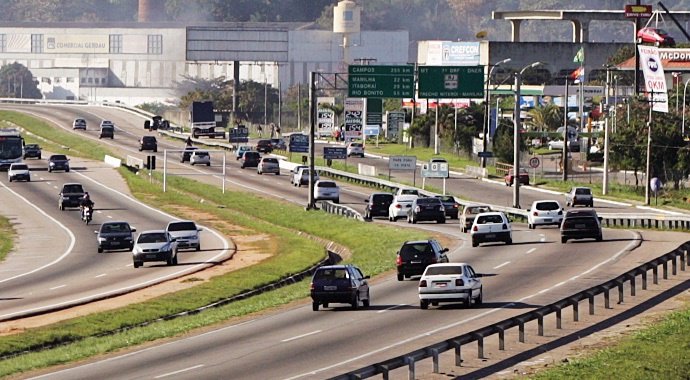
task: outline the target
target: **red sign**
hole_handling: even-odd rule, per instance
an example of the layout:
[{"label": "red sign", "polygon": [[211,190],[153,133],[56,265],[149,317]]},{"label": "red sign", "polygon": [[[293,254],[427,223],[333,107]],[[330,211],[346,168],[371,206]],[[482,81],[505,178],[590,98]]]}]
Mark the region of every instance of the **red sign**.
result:
[{"label": "red sign", "polygon": [[652,5],[625,5],[625,18],[647,18],[652,17]]}]

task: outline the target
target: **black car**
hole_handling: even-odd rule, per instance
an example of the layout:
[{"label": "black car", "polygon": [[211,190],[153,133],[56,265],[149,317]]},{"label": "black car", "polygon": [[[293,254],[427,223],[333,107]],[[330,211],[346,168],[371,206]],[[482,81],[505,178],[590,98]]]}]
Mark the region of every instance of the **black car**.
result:
[{"label": "black car", "polygon": [[403,279],[408,277],[422,275],[428,265],[438,263],[450,262],[445,252],[448,252],[448,248],[443,248],[437,240],[422,240],[420,241],[409,241],[405,242],[397,253],[396,259],[397,275],[398,281],[403,281]]},{"label": "black car", "polygon": [[85,193],[82,185],[78,183],[67,183],[63,185],[63,186],[59,194],[58,205],[60,210],[63,210],[67,207],[79,207],[82,199]]},{"label": "black car", "polygon": [[108,222],[104,222],[98,231],[94,231],[97,235],[98,251],[100,253],[107,250],[132,250],[134,246],[133,234],[132,233],[137,231],[135,228],[131,228],[127,222],[121,221],[112,221]]},{"label": "black car", "polygon": [[264,153],[271,153],[273,149],[273,145],[271,141],[272,140],[259,140],[255,148],[257,152]]},{"label": "black car", "polygon": [[139,141],[139,151],[148,150],[155,152],[157,152],[157,141],[155,136],[143,136]]},{"label": "black car", "polygon": [[603,239],[601,223],[601,218],[599,217],[594,209],[572,209],[567,211],[563,219],[560,230],[561,234],[561,242],[565,243],[570,239],[575,239],[592,238],[598,241],[602,241]]},{"label": "black car", "polygon": [[415,224],[420,221],[435,221],[438,223],[445,223],[446,219],[445,209],[440,199],[435,197],[419,197],[414,200],[407,213],[407,222]]},{"label": "black car", "polygon": [[241,168],[243,169],[246,167],[258,167],[259,163],[261,159],[260,153],[256,151],[247,151],[242,155],[241,162]]},{"label": "black car", "polygon": [[311,297],[313,302],[312,306],[314,311],[318,311],[320,304],[324,307],[328,307],[330,303],[343,303],[350,304],[353,309],[358,309],[360,301],[364,307],[369,307],[370,303],[370,294],[368,282],[369,276],[364,276],[362,272],[358,267],[351,265],[332,265],[317,268],[312,278],[310,289]]},{"label": "black car", "polygon": [[181,160],[180,162],[182,163],[190,161],[191,155],[193,151],[197,149],[197,147],[190,146],[186,146],[184,152],[183,150],[181,156]]},{"label": "black car", "polygon": [[70,172],[69,159],[65,155],[61,154],[50,155],[48,162],[48,173],[57,170],[63,170],[66,172]]},{"label": "black car", "polygon": [[41,154],[42,154],[40,146],[37,144],[27,144],[24,147],[23,159],[31,158],[34,158],[41,159]]},{"label": "black car", "polygon": [[388,217],[389,209],[390,204],[392,203],[394,198],[393,194],[387,193],[372,193],[366,201],[365,199],[366,205],[364,218],[368,220],[377,217]]},{"label": "black car", "polygon": [[275,150],[287,150],[287,146],[284,140],[280,138],[275,138],[270,140],[271,142],[272,148]]},{"label": "black car", "polygon": [[459,219],[459,211],[461,206],[453,196],[443,195],[436,195],[435,197],[440,199],[444,207],[446,216],[452,219]]}]

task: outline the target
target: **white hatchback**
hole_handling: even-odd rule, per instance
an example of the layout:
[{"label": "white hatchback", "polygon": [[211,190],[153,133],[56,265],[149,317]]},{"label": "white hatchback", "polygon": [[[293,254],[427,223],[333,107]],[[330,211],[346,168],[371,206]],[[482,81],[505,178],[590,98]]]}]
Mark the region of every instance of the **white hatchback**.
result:
[{"label": "white hatchback", "polygon": [[463,263],[440,263],[427,266],[420,280],[418,287],[418,293],[420,300],[420,305],[421,309],[428,309],[429,304],[436,306],[442,302],[463,302],[465,306],[470,306],[472,299],[478,305],[483,303],[483,294],[482,284],[480,278],[484,275],[475,273],[474,269],[470,265]]},{"label": "white hatchback", "polygon": [[511,223],[503,212],[485,212],[477,215],[474,220],[470,232],[473,247],[477,247],[480,243],[491,242],[504,242],[509,245],[512,244],[512,232]]},{"label": "white hatchback", "polygon": [[328,180],[317,180],[314,185],[314,198],[316,201],[323,200],[330,200],[335,203],[339,203],[340,188],[338,186],[334,181]]},{"label": "white hatchback", "polygon": [[8,180],[9,182],[21,180],[29,182],[31,181],[29,168],[26,164],[22,163],[12,163],[9,168],[7,172]]},{"label": "white hatchback", "polygon": [[539,201],[534,201],[531,207],[527,209],[528,217],[528,229],[534,229],[538,225],[554,225],[559,226],[562,222],[564,213],[562,208],[558,201],[554,200],[541,200]]},{"label": "white hatchback", "polygon": [[392,202],[389,207],[389,221],[395,222],[398,219],[403,218],[407,218],[408,211],[410,210],[414,200],[419,196],[411,194],[407,194],[405,195],[397,195]]},{"label": "white hatchback", "polygon": [[192,166],[197,165],[203,165],[210,166],[211,162],[211,160],[210,155],[208,151],[198,150],[194,150],[191,154],[190,159],[190,163]]}]

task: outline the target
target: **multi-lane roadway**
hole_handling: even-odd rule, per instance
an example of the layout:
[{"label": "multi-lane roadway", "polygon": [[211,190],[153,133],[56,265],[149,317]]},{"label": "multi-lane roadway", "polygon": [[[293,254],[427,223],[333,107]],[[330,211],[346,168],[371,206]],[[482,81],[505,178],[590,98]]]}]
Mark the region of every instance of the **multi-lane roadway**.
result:
[{"label": "multi-lane roadway", "polygon": [[[455,222],[444,225],[422,224],[414,226],[447,234],[457,243],[451,252],[450,260],[471,262],[476,271],[490,275],[484,278],[484,304],[481,308],[465,309],[450,305],[439,309],[419,310],[415,281],[397,282],[394,276],[384,276],[372,281],[372,308],[354,311],[344,308],[312,312],[309,303],[226,326],[206,333],[95,362],[50,374],[50,378],[271,378],[323,378],[429,344],[525,311],[608,279],[644,260],[675,248],[681,240],[677,235],[663,242],[652,232],[640,234],[623,230],[605,230],[603,243],[586,241],[560,244],[557,228],[531,230],[520,224],[514,225],[514,244],[471,247]],[[15,314],[61,302],[82,298],[171,275],[182,268],[161,266],[142,271],[133,269],[128,253],[96,254],[93,227],[81,223],[76,212],[59,212],[56,205],[57,185],[67,181],[82,182],[92,194],[98,210],[95,220],[126,219],[140,230],[160,227],[171,217],[150,209],[109,185],[99,185],[94,163],[68,173],[36,173],[32,183],[8,183],[2,179],[3,197],[16,196],[10,212],[21,212],[17,207],[33,207],[34,219],[44,224],[53,248],[44,250],[49,259],[42,258],[43,266],[30,259],[10,258],[2,265],[3,281],[2,315]],[[86,118],[91,129],[80,133],[119,152],[144,157],[137,149],[137,138],[146,134],[141,117],[116,109],[97,107],[53,106],[4,106],[30,113],[71,131],[71,122],[77,115]],[[290,187],[287,172],[280,176],[260,176],[252,169],[240,169],[232,156],[228,155],[226,184],[231,188],[270,195],[299,204],[306,204],[306,189]],[[457,177],[448,181],[449,192],[495,204],[510,205],[512,190],[502,185]],[[218,258],[230,244],[206,231],[204,252],[181,255],[181,263],[190,262],[192,267]],[[171,158],[169,168],[180,172],[209,173],[194,178],[217,183],[222,169],[217,158],[211,167],[188,167]],[[369,190],[342,183],[341,202],[360,209]],[[98,141],[95,129],[101,119],[114,120],[117,128],[114,140]],[[555,196],[525,189],[522,204]],[[595,201],[595,206],[611,212],[623,212],[631,207]],[[159,139],[159,161],[165,149],[180,149],[183,143]],[[354,159],[372,165],[385,165],[381,159]],[[28,227],[24,232],[31,234],[38,232]],[[398,228],[411,226],[398,222]],[[20,243],[19,252],[26,254]]]}]

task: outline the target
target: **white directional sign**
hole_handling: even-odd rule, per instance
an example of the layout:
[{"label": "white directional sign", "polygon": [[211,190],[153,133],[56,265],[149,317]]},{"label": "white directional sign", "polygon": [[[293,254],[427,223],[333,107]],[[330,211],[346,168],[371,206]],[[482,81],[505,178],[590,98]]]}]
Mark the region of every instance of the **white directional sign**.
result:
[{"label": "white directional sign", "polygon": [[416,156],[391,156],[389,159],[389,170],[416,170]]}]

